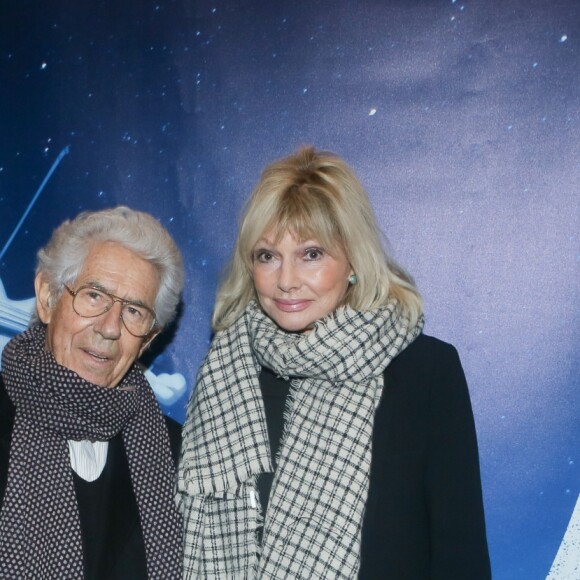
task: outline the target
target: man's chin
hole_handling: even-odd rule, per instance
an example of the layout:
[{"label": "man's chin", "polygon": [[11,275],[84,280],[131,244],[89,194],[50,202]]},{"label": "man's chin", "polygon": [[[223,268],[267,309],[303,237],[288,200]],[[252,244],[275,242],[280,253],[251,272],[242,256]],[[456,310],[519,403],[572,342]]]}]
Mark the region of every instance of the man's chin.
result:
[{"label": "man's chin", "polygon": [[109,388],[115,387],[120,381],[110,371],[104,372],[97,372],[93,369],[86,369],[88,368],[78,369],[72,368],[72,370],[78,374],[84,380],[100,387]]}]

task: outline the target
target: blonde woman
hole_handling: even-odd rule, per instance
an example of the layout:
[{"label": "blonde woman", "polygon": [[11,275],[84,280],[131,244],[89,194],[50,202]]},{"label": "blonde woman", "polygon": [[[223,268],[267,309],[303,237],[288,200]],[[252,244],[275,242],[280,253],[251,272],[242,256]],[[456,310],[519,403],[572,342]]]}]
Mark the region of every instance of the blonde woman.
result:
[{"label": "blonde woman", "polygon": [[305,148],[267,167],[249,201],[240,228],[232,261],[218,292],[213,321],[216,336],[200,372],[187,414],[178,480],[179,500],[185,523],[185,578],[276,578],[485,579],[490,577],[475,431],[467,386],[457,353],[452,346],[423,334],[422,300],[410,276],[385,253],[367,195],[351,169],[337,155]]}]

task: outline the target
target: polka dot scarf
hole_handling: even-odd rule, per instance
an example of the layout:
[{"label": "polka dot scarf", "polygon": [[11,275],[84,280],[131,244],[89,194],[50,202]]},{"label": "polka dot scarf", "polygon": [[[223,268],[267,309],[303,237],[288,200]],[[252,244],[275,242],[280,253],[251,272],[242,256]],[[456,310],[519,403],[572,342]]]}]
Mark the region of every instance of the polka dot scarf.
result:
[{"label": "polka dot scarf", "polygon": [[124,442],[143,532],[149,578],[176,578],[180,575],[181,559],[180,524],[174,505],[174,470],[168,437],[162,415],[153,393],[142,372],[134,366],[116,389],[108,389],[89,383],[70,370],[56,363],[53,355],[45,350],[45,327],[37,326],[17,336],[6,345],[2,358],[3,377],[9,395],[16,408],[15,422],[12,436],[7,487],[0,514],[0,578],[83,578],[83,558],[79,515],[66,440],[108,440],[120,432]]}]

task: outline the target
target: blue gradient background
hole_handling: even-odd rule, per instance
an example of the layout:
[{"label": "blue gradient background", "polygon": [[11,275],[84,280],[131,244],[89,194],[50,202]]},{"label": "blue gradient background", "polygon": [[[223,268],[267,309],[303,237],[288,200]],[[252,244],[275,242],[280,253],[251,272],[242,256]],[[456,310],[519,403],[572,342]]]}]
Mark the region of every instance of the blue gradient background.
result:
[{"label": "blue gradient background", "polygon": [[[85,210],[124,204],[153,213],[172,233],[186,256],[187,286],[179,328],[152,366],[158,372],[182,372],[191,387],[210,338],[209,320],[218,277],[232,247],[240,209],[265,164],[307,143],[338,152],[352,165],[367,188],[395,256],[413,273],[426,300],[427,331],[458,346],[470,387],[478,431],[494,579],[544,579],[555,556],[580,490],[579,232],[580,228],[580,4],[574,0],[454,1],[178,1],[2,1],[0,9],[0,247],[4,245],[60,149],[72,146],[0,263],[0,277],[11,300],[31,298],[35,253],[61,221]],[[182,420],[187,394],[165,411]]]}]

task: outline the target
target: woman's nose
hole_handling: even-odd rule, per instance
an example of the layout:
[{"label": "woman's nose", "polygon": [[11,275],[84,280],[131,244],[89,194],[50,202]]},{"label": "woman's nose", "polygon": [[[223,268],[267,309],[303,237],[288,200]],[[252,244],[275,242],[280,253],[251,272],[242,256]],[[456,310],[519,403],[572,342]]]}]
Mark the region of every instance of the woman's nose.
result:
[{"label": "woman's nose", "polygon": [[290,261],[287,260],[282,262],[279,271],[278,282],[278,286],[282,291],[287,292],[300,287],[299,274],[294,264]]}]

